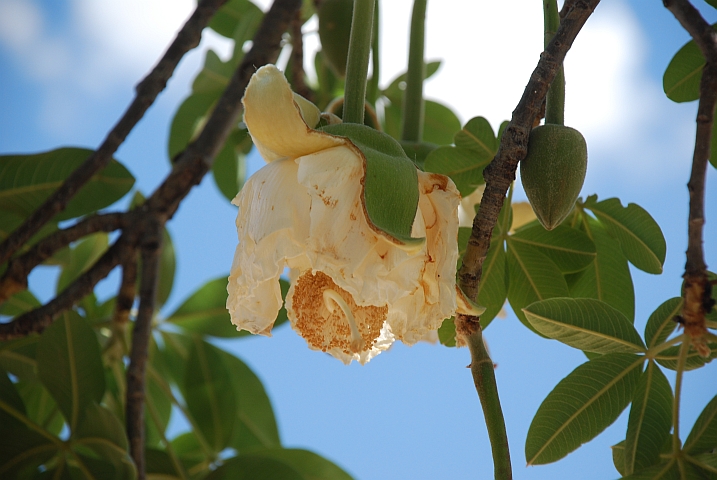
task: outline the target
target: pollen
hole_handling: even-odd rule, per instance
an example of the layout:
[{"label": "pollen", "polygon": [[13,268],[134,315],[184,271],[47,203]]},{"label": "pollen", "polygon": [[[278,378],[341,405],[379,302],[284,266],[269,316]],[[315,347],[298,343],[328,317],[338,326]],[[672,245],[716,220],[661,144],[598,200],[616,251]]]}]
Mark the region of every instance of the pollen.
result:
[{"label": "pollen", "polygon": [[327,352],[336,348],[349,355],[369,351],[377,340],[388,314],[388,306],[358,306],[350,293],[340,287],[325,273],[318,271],[314,273],[307,271],[299,277],[295,285],[292,299],[293,309],[296,316],[295,328],[313,348]]}]

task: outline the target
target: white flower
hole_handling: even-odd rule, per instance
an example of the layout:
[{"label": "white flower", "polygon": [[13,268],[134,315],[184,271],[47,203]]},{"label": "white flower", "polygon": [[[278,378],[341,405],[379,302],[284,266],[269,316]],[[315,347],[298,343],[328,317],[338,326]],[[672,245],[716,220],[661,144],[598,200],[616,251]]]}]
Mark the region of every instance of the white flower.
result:
[{"label": "white flower", "polygon": [[292,92],[282,73],[272,65],[260,68],[251,79],[244,98],[245,122],[256,146],[268,164],[250,178],[232,203],[240,207],[236,223],[239,239],[229,279],[227,307],[237,328],[268,336],[282,303],[278,279],[287,266],[290,270],[291,287],[285,300],[290,324],[314,349],[327,352],[347,364],[354,360],[365,363],[397,340],[413,344],[456,311],[455,273],[457,258],[458,205],[460,197],[452,181],[445,176],[418,171],[419,202],[411,232],[411,237],[427,239],[415,247],[404,245],[369,222],[363,197],[366,158],[349,139],[314,130],[321,116],[315,106]]}]

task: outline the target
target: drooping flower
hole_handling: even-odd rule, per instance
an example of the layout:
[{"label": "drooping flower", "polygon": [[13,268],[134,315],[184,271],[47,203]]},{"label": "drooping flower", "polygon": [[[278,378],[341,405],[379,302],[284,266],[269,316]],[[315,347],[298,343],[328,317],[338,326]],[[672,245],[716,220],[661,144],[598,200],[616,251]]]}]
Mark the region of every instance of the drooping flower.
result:
[{"label": "drooping flower", "polygon": [[379,228],[371,219],[365,198],[367,161],[363,151],[349,138],[313,129],[319,123],[320,112],[314,105],[292,92],[282,73],[275,66],[264,66],[253,75],[244,97],[245,121],[254,142],[267,164],[249,179],[233,202],[239,209],[236,223],[239,239],[229,279],[227,307],[237,328],[268,336],[282,303],[279,278],[288,267],[291,285],[285,301],[291,326],[308,342],[311,348],[329,353],[347,364],[354,360],[364,363],[398,340],[411,345],[456,312],[455,270],[458,255],[457,244],[459,193],[451,180],[444,176],[416,170],[418,197],[409,236],[417,241],[405,241]]}]

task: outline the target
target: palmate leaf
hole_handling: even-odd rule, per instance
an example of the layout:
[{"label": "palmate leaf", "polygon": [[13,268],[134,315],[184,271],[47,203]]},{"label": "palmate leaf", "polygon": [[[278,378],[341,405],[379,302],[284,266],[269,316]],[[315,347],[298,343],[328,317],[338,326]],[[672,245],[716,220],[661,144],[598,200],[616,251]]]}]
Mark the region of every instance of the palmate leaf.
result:
[{"label": "palmate leaf", "polygon": [[683,449],[690,454],[697,454],[711,451],[717,447],[717,396],[714,396],[700,414],[688,436],[685,441]]},{"label": "palmate leaf", "polygon": [[237,402],[235,393],[232,383],[232,375],[227,368],[219,349],[204,341],[196,335],[192,340],[187,360],[187,367],[184,373],[184,385],[183,392],[188,410],[191,414],[197,426],[213,451],[219,452],[228,446],[233,434],[235,422],[235,416],[231,413],[236,411]]},{"label": "palmate leaf", "polygon": [[663,89],[667,97],[674,101],[679,103],[693,101],[699,99],[699,89],[701,78],[703,68],[705,64],[705,59],[699,48],[692,39],[682,47],[673,57],[667,67],[663,76]]},{"label": "palmate leaf", "polygon": [[[403,91],[405,90],[406,74],[404,73],[394,78],[387,88],[382,91],[382,94],[388,98],[393,103],[401,103],[403,96]],[[427,79],[431,77],[437,72],[441,65],[441,61],[433,61],[425,63],[425,74],[424,79]]]},{"label": "palmate leaf", "polygon": [[[217,12],[209,23],[209,27],[221,35],[231,39],[237,37],[236,32],[237,28],[241,26],[242,22],[249,16],[257,16],[261,18],[262,12],[256,5],[248,0],[230,0],[223,5]],[[245,38],[251,38],[251,34],[244,34],[239,37],[248,36]]]},{"label": "palmate leaf", "polygon": [[339,467],[328,460],[308,450],[298,449],[271,448],[269,449],[256,450],[251,452],[252,456],[275,459],[291,467],[295,470],[306,480],[352,480],[351,476]]},{"label": "palmate leaf", "polygon": [[33,381],[37,379],[37,368],[36,355],[37,345],[39,337],[35,336],[26,337],[7,342],[0,343],[0,367],[19,378],[20,380]]},{"label": "palmate leaf", "polygon": [[[691,480],[692,477],[688,477],[683,479],[679,468],[676,462],[672,460],[669,460],[636,472],[631,475],[623,477],[621,480]],[[703,477],[696,477],[700,479]]]},{"label": "palmate leaf", "polygon": [[581,298],[553,298],[529,304],[523,311],[531,324],[539,333],[562,342],[570,346],[586,351],[604,354],[609,353],[633,353],[644,352],[645,348],[641,338],[630,321],[618,311],[600,300]]},{"label": "palmate leaf", "polygon": [[[61,185],[64,180],[92,154],[92,150],[70,147],[66,147],[41,153],[28,155],[0,155],[0,211],[11,212],[23,219],[39,207],[46,198]],[[125,167],[114,159],[104,169],[94,175],[75,195],[69,202],[65,210],[55,216],[54,221],[65,220],[87,214],[109,206],[124,196],[133,186],[134,178]]]},{"label": "palmate leaf", "polygon": [[632,322],[634,321],[635,302],[634,297],[634,288],[627,260],[622,252],[619,243],[609,235],[602,225],[588,216],[584,215],[584,226],[587,234],[594,243],[596,250],[596,256],[594,262],[581,272],[567,276],[568,283],[572,297],[581,297],[594,298],[606,302],[621,312]]},{"label": "palmate leaf", "polygon": [[26,414],[28,418],[38,425],[43,426],[46,430],[55,435],[59,435],[64,422],[60,414],[56,403],[47,390],[38,381],[19,381],[15,386],[22,398],[27,410]]},{"label": "palmate leaf", "polygon": [[44,331],[37,347],[37,365],[38,375],[45,387],[55,400],[69,426],[71,432],[75,431],[81,421],[88,405],[94,402],[99,403],[105,391],[105,380],[99,344],[93,329],[77,313],[70,311],[59,318]]},{"label": "palmate leaf", "polygon": [[210,108],[219,97],[221,91],[212,91],[204,93],[196,93],[186,98],[178,108],[173,117],[168,138],[168,153],[169,159],[174,159],[176,155],[183,151],[190,142],[197,135],[203,120],[208,113]]},{"label": "palmate leaf", "polygon": [[526,458],[529,465],[545,464],[557,461],[597,435],[613,422],[630,402],[639,381],[643,359],[631,354],[614,353],[601,356],[579,366],[557,385],[540,406],[529,428],[525,449]]},{"label": "palmate leaf", "polygon": [[656,274],[661,273],[666,254],[666,243],[660,228],[653,218],[641,207],[635,204],[630,204],[626,207],[622,206],[619,199],[613,198],[597,202],[597,196],[591,196],[586,200],[584,207],[591,210],[612,236],[618,240],[627,259],[638,268],[646,272]]},{"label": "palmate leaf", "polygon": [[672,424],[672,413],[673,399],[671,387],[667,379],[660,369],[653,361],[649,361],[647,366],[640,378],[633,400],[628,421],[628,425],[624,449],[624,456],[625,466],[623,476],[659,463],[660,453],[664,444],[670,437],[670,432]]},{"label": "palmate leaf", "polygon": [[504,249],[503,240],[492,242],[483,265],[483,273],[477,299],[478,304],[486,307],[486,311],[480,316],[481,325],[484,329],[500,311],[505,303],[507,296],[507,282],[506,273],[507,255]]},{"label": "palmate leaf", "polygon": [[252,455],[240,455],[226,461],[218,468],[205,477],[205,480],[307,480],[297,470],[282,461],[271,458]]},{"label": "palmate leaf", "polygon": [[[424,105],[425,109],[424,114],[423,137],[423,142],[439,145],[448,145],[452,143],[454,136],[461,126],[460,121],[453,111],[443,104],[429,100],[425,100]],[[401,136],[402,114],[403,116],[402,101],[392,103],[384,108],[384,131],[395,139],[399,140]]]},{"label": "palmate leaf", "polygon": [[525,317],[522,309],[532,303],[550,298],[569,296],[568,287],[562,274],[556,265],[546,256],[536,249],[518,242],[512,242],[509,237],[507,251],[508,285],[507,297],[514,311],[521,322],[532,330],[538,333]]},{"label": "palmate leaf", "polygon": [[252,148],[253,144],[247,130],[239,129],[234,129],[227,139],[224,146],[215,159],[212,169],[213,178],[220,192],[229,200],[233,200],[243,185],[246,179],[246,156]]},{"label": "palmate leaf", "polygon": [[456,147],[465,148],[478,151],[482,157],[487,156],[492,159],[496,154],[498,146],[498,141],[489,122],[484,117],[474,117],[465,124],[459,132],[455,134],[454,141]]},{"label": "palmate leaf", "polygon": [[582,231],[565,226],[559,226],[550,231],[546,230],[541,224],[519,230],[511,238],[511,242],[520,242],[538,249],[552,260],[563,273],[573,273],[584,269],[596,259],[596,248],[594,242]]}]

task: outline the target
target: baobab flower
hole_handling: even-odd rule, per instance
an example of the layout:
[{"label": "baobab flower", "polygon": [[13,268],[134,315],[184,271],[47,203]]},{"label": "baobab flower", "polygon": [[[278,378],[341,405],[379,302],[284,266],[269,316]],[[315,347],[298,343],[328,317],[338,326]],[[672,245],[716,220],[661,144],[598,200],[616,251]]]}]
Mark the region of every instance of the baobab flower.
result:
[{"label": "baobab flower", "polygon": [[[285,300],[291,326],[315,349],[327,352],[347,364],[356,359],[363,364],[398,340],[412,345],[456,312],[456,272],[459,193],[452,181],[445,176],[421,172],[404,156],[398,144],[379,132],[357,125],[339,125],[380,137],[380,145],[389,142],[390,151],[315,129],[321,118],[318,108],[292,92],[283,74],[272,65],[260,68],[253,76],[244,96],[245,121],[256,147],[268,163],[248,180],[233,202],[239,209],[236,225],[239,239],[229,279],[227,307],[237,328],[269,336],[282,302],[279,278],[288,267],[291,286]],[[412,190],[384,209],[378,216],[404,209],[409,213],[408,235],[401,236],[376,225],[366,199],[367,181],[367,166],[378,155],[381,161],[405,177],[392,179],[389,185],[398,185],[407,178]],[[396,199],[397,192],[387,192],[387,198]]]}]

